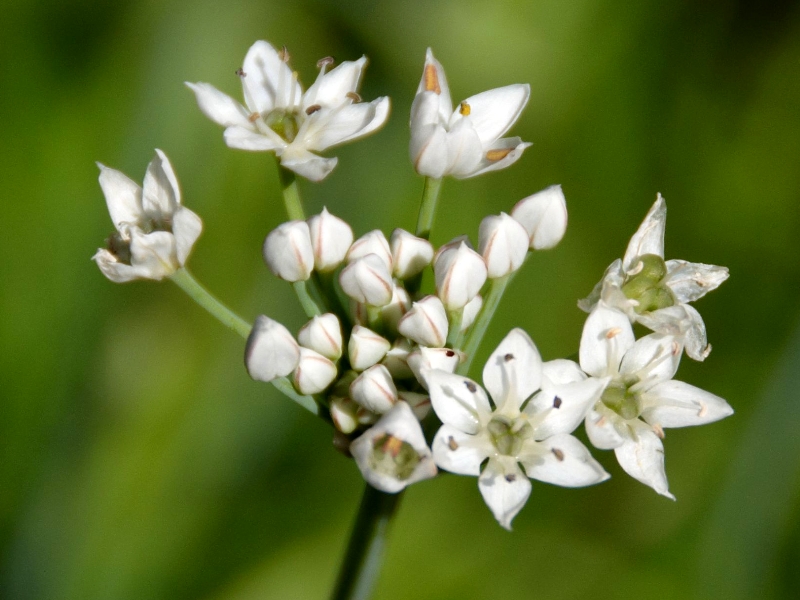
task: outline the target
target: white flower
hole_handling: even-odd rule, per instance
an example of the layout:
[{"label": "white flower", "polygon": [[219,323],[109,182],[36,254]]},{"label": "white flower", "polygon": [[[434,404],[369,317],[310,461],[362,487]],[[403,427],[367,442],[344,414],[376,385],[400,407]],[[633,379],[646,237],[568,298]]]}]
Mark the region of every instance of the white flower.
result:
[{"label": "white flower", "polygon": [[365,480],[376,489],[389,493],[396,493],[413,483],[436,476],[437,470],[426,443],[420,424],[407,402],[400,401],[371,428],[351,443],[350,450]]},{"label": "white flower", "polygon": [[509,166],[518,160],[530,143],[523,143],[519,137],[501,138],[518,119],[530,96],[530,85],[516,84],[488,91],[466,98],[454,112],[444,70],[428,48],[423,74],[412,106],[410,123],[411,129],[410,158],[418,173],[437,179],[447,175],[459,178],[466,178]]},{"label": "white flower", "polygon": [[276,378],[285,376],[293,372],[297,366],[300,359],[300,348],[290,332],[280,323],[261,314],[256,320],[247,341],[245,352],[245,362],[248,372],[253,379],[260,381],[269,382]]},{"label": "white flower", "polygon": [[512,211],[511,216],[524,227],[529,237],[529,248],[536,250],[549,249],[555,247],[561,240],[565,234],[568,220],[565,197],[560,185],[554,185],[521,200],[517,203]]},{"label": "white flower", "polygon": [[304,221],[289,221],[280,225],[268,234],[263,245],[263,256],[268,267],[275,276],[290,282],[306,281],[314,270],[315,259],[308,224]]},{"label": "white flower", "polygon": [[401,279],[407,279],[418,274],[426,267],[431,264],[434,252],[432,244],[427,240],[413,235],[405,230],[398,228],[393,231],[391,238],[391,249],[393,261],[393,275]]},{"label": "white flower", "polygon": [[379,362],[384,358],[391,347],[391,343],[386,339],[368,328],[359,325],[355,325],[352,330],[348,346],[348,354],[351,367],[356,371],[362,371],[374,365]]},{"label": "white flower", "polygon": [[397,401],[397,390],[388,369],[382,363],[368,368],[354,379],[350,385],[350,397],[361,406],[375,413],[382,414],[390,410]]},{"label": "white flower", "polygon": [[352,262],[370,254],[374,254],[379,257],[386,265],[389,271],[391,272],[393,264],[392,252],[388,241],[382,231],[376,229],[365,234],[353,242],[347,253],[346,260]]},{"label": "white flower", "polygon": [[675,336],[681,340],[688,355],[695,360],[704,360],[711,349],[707,342],[705,326],[699,313],[688,304],[715,289],[729,277],[728,268],[679,260],[664,261],[664,239],[666,219],[666,204],[660,194],[630,242],[623,258],[615,261],[609,266],[603,278],[595,287],[589,296],[577,303],[582,310],[590,313],[601,299],[608,306],[622,311],[634,322],[638,322],[656,332]]},{"label": "white flower", "polygon": [[319,215],[315,215],[307,220],[313,251],[315,267],[319,272],[327,272],[336,268],[343,262],[353,240],[353,233],[351,227],[343,220],[331,214],[324,206],[322,211]]},{"label": "white flower", "polygon": [[487,277],[487,268],[483,257],[470,248],[466,241],[461,241],[456,244],[451,242],[439,250],[434,258],[434,271],[437,294],[448,311],[461,309],[477,296]]},{"label": "white flower", "polygon": [[343,338],[340,323],[336,315],[329,313],[315,316],[299,330],[297,338],[300,344],[305,347],[313,350],[333,361],[337,360],[341,357],[343,349]]},{"label": "white flower", "polygon": [[357,302],[374,306],[385,306],[391,302],[394,294],[394,287],[390,271],[383,259],[378,254],[369,254],[355,260],[342,270],[339,276],[340,285],[345,294]]},{"label": "white flower", "polygon": [[308,395],[320,393],[329,387],[335,380],[338,372],[336,366],[332,361],[316,351],[301,346],[299,361],[293,376],[295,388],[302,394]]},{"label": "white flower", "polygon": [[706,424],[731,415],[733,411],[725,400],[691,385],[672,379],[678,367],[682,350],[679,342],[675,337],[653,333],[635,341],[630,321],[624,313],[605,306],[601,301],[585,322],[580,345],[580,362],[582,370],[594,377],[610,379],[599,401],[587,416],[585,425],[588,436],[594,446],[601,449],[614,449],[619,463],[626,472],[662,495],[671,498],[664,469],[663,428]]},{"label": "white flower", "polygon": [[527,254],[529,243],[529,237],[524,227],[517,220],[504,213],[498,215],[491,215],[484,218],[481,222],[479,230],[479,251],[485,261],[489,278],[497,278],[505,276],[519,269],[523,263]]},{"label": "white flower", "polygon": [[430,347],[443,347],[447,339],[449,324],[444,306],[439,298],[435,296],[427,296],[412,304],[412,308],[403,316],[398,325],[398,330],[402,335],[423,346]]},{"label": "white flower", "polygon": [[137,279],[150,279],[159,280],[169,276],[184,265],[193,246],[202,231],[202,222],[196,214],[181,204],[181,194],[172,166],[164,153],[157,149],[156,156],[148,166],[142,188],[122,173],[98,163],[100,170],[99,181],[106,200],[110,216],[117,231],[108,240],[108,247],[97,251],[93,258],[104,275],[114,282],[121,283]]},{"label": "white flower", "polygon": [[[457,474],[479,476],[479,487],[485,501],[500,524],[509,530],[512,520],[526,502],[531,490],[530,478],[567,487],[578,487],[594,484],[607,479],[608,475],[580,441],[570,434],[579,424],[602,391],[605,381],[593,379],[562,384],[557,376],[564,366],[557,363],[553,382],[544,368],[538,350],[525,332],[515,328],[506,337],[490,357],[483,371],[483,383],[494,401],[494,410],[484,390],[468,378],[437,370],[423,372],[427,381],[433,409],[443,423],[433,442],[434,460],[439,467]],[[481,466],[488,457],[486,465],[481,472]]]},{"label": "white flower", "polygon": [[242,83],[245,105],[241,104],[207,83],[185,83],[195,93],[199,107],[210,119],[225,127],[224,138],[229,147],[252,151],[274,151],[280,158],[282,166],[313,181],[321,181],[336,166],[337,158],[323,158],[313,153],[371,134],[386,122],[389,110],[389,99],[383,96],[369,103],[361,103],[357,92],[366,60],[365,56],[354,62],[346,61],[328,72],[333,59],[324,59],[319,62],[320,72],[314,84],[304,94],[296,73],[290,70],[285,50],[279,53],[266,41],[258,41],[249,49],[239,74]]}]

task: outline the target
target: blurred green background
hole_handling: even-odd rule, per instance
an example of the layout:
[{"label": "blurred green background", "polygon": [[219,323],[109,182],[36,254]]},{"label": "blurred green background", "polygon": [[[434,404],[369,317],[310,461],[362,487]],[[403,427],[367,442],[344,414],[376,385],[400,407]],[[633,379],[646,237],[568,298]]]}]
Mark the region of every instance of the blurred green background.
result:
[{"label": "blurred green background", "polygon": [[455,1],[367,2],[233,0],[229,2],[46,0],[5,0],[0,10],[0,107],[3,118],[0,170],[4,198],[0,242],[0,597],[19,599],[175,599],[326,598],[363,485],[355,466],[330,447],[331,430],[264,385],[252,382],[242,367],[242,342],[194,305],[171,282],[112,285],[89,259],[112,229],[97,180],[96,159],[140,181],[156,146],[171,157],[188,204],[206,225],[190,263],[198,278],[248,320],[262,312],[280,318],[295,331],[304,321],[288,286],[269,275],[259,253],[264,236],[284,218],[272,158],[226,149],[220,129],[201,114],[183,81],[208,81],[239,98],[236,70],[256,38],[288,46],[305,85],[312,82],[319,57],[370,58],[362,96],[391,95],[394,114],[380,134],[336,151],[340,164],[326,182],[300,186],[310,213],[328,208],[351,223],[356,233],[414,226],[422,182],[409,166],[407,117],[428,45],[445,66],[455,101],[488,88],[529,81],[533,95],[513,133],[535,144],[513,168],[467,181],[446,181],[434,242],[467,232],[475,239],[479,220],[554,182],[563,184],[570,212],[569,234],[557,249],[536,255],[510,289],[481,351],[484,357],[513,325],[527,329],[547,360],[576,352],[584,316],[575,306],[625,245],[659,191],[668,201],[667,256],[729,266],[732,279],[699,303],[715,351],[702,366],[685,360],[677,377],[727,398],[737,414],[702,429],[668,430],[665,446],[673,504],[623,474],[608,451],[594,453],[614,477],[599,487],[572,491],[538,483],[510,533],[499,528],[479,496],[475,478],[446,476],[410,487],[396,520],[376,598],[520,598],[795,598],[800,581],[800,310],[800,6],[791,2]]}]

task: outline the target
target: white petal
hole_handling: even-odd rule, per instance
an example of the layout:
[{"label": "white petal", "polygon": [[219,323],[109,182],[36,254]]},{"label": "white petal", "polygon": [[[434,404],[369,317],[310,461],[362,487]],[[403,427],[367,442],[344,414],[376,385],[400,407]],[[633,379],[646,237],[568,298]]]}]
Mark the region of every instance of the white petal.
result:
[{"label": "white petal", "polygon": [[111,281],[117,283],[123,283],[138,279],[147,278],[147,276],[143,269],[119,262],[116,256],[106,249],[98,249],[97,253],[91,258],[96,262],[102,273]]},{"label": "white petal", "polygon": [[322,212],[309,218],[308,223],[315,261],[315,268],[319,271],[327,272],[336,268],[344,259],[353,241],[353,233],[351,227],[343,220],[331,214],[324,206]]},{"label": "white petal", "polygon": [[425,298],[413,303],[411,308],[403,317],[398,324],[398,330],[402,335],[423,346],[430,347],[442,347],[446,342],[449,324],[446,311],[440,299],[435,296],[426,296]]},{"label": "white petal", "polygon": [[[350,141],[368,134],[382,124],[388,114],[388,99],[384,99],[377,103],[362,103],[346,105],[334,110],[323,109],[312,114],[298,133],[294,143],[301,144],[310,151],[323,151],[331,147]],[[384,118],[376,123],[376,112],[381,108]]]},{"label": "white petal", "polygon": [[382,360],[391,347],[391,343],[386,339],[368,328],[358,325],[353,327],[348,345],[348,354],[351,367],[357,371],[362,371],[376,364]]},{"label": "white petal", "polygon": [[550,383],[543,383],[543,390],[535,396],[525,408],[525,412],[533,416],[540,415],[541,421],[534,428],[535,439],[541,440],[557,434],[566,434],[574,431],[599,399],[609,379],[590,378],[585,380],[572,383],[554,385]]},{"label": "white petal", "polygon": [[422,375],[427,382],[433,408],[440,420],[444,423],[452,426],[466,433],[475,434],[480,430],[482,422],[489,417],[491,410],[487,397],[482,388],[472,381],[464,377],[436,369],[432,370],[422,369]]},{"label": "white petal", "polygon": [[643,379],[633,387],[636,392],[645,391],[657,383],[669,380],[673,377],[678,369],[683,348],[673,337],[659,334],[651,334],[638,339],[624,356],[621,363],[620,372],[623,376],[630,375],[636,375]]},{"label": "white petal", "polygon": [[455,125],[448,133],[446,137],[447,155],[447,162],[446,173],[455,177],[466,177],[475,171],[481,161],[483,153],[483,147],[476,131],[468,121],[462,120]]},{"label": "white petal", "polygon": [[286,168],[311,181],[318,182],[323,180],[334,169],[339,159],[335,157],[329,158],[324,158],[298,148],[288,148],[281,156],[281,165]]},{"label": "white petal", "polygon": [[394,288],[390,272],[382,258],[375,254],[368,254],[350,263],[340,272],[339,279],[342,290],[351,298],[360,303],[376,306],[383,306],[391,302]]},{"label": "white petal", "polygon": [[526,84],[515,84],[483,92],[468,98],[463,102],[470,106],[469,117],[462,117],[458,108],[454,114],[454,119],[467,118],[471,121],[483,144],[490,144],[504,135],[518,119],[530,96],[530,86]]},{"label": "white petal", "polygon": [[173,216],[172,228],[176,243],[176,251],[178,262],[182,267],[185,263],[195,243],[202,231],[202,221],[199,216],[189,209],[183,206],[179,206]]},{"label": "white petal", "polygon": [[97,162],[100,169],[99,182],[104,195],[113,224],[119,231],[123,224],[137,225],[142,217],[142,191],[138,184],[119,171],[107,167]]},{"label": "white petal", "polygon": [[621,467],[631,476],[654,489],[659,494],[674,500],[675,498],[668,490],[668,485],[664,465],[664,454],[663,445],[656,433],[643,423],[639,422],[635,432],[638,439],[628,439],[620,446],[615,449],[615,453]]},{"label": "white petal", "polygon": [[331,360],[337,360],[341,357],[343,350],[343,336],[339,319],[333,313],[327,313],[315,316],[300,329],[297,337],[300,344],[305,347],[313,350]]},{"label": "white petal", "polygon": [[396,387],[388,370],[384,365],[374,365],[363,372],[350,384],[350,397],[362,406],[373,412],[381,414],[391,409],[398,399]]},{"label": "white petal", "polygon": [[472,325],[483,307],[483,299],[479,293],[469,302],[465,306],[463,309],[460,331],[465,331]]},{"label": "white petal", "polygon": [[538,250],[553,248],[560,242],[565,233],[568,219],[565,198],[560,185],[553,185],[518,202],[513,209],[511,214],[525,229],[529,237],[530,248]]},{"label": "white petal", "polygon": [[445,122],[449,119],[452,111],[452,102],[450,93],[444,70],[441,64],[435,58],[430,47],[426,52],[426,57],[423,74],[417,92],[417,96],[425,92],[431,92],[436,95],[437,101],[437,107],[440,119]]},{"label": "white petal", "polygon": [[586,380],[587,376],[580,368],[578,364],[573,361],[565,359],[556,359],[550,361],[544,362],[542,366],[543,376],[543,380],[542,387],[549,386],[556,386],[580,382]]},{"label": "white petal", "polygon": [[724,399],[684,382],[671,380],[658,384],[643,395],[644,408],[642,417],[647,423],[667,428],[701,425],[717,421],[733,414],[733,410]]},{"label": "white petal", "polygon": [[285,142],[278,137],[277,134],[268,134],[237,126],[227,127],[224,133],[224,140],[229,147],[248,151],[273,151],[285,147]]},{"label": "white petal", "polygon": [[598,304],[589,316],[585,322],[581,338],[579,355],[581,368],[590,375],[597,377],[613,376],[617,374],[622,357],[634,343],[634,333],[627,316],[618,310],[607,308],[602,304]]},{"label": "white petal", "polygon": [[414,132],[426,127],[433,126],[444,126],[445,122],[440,118],[439,111],[439,96],[433,92],[425,91],[416,95],[412,103],[409,123],[412,133],[413,139]]},{"label": "white petal", "polygon": [[516,416],[522,403],[540,388],[542,377],[542,359],[536,347],[526,332],[516,327],[508,333],[488,359],[483,370],[483,382],[494,402],[498,412],[508,412],[510,416]]},{"label": "white petal", "polygon": [[484,148],[484,155],[481,162],[477,167],[475,171],[470,174],[459,178],[471,177],[483,174],[492,171],[503,169],[513,164],[520,159],[525,150],[533,144],[526,142],[522,142],[518,136],[512,138],[504,138]]},{"label": "white petal", "polygon": [[324,107],[335,107],[350,101],[346,94],[358,91],[363,69],[367,61],[366,57],[362,57],[356,61],[344,61],[330,71],[320,74],[313,85],[308,89],[303,98],[302,110],[306,111],[310,106],[317,105]]},{"label": "white petal", "polygon": [[663,282],[670,288],[679,302],[683,303],[695,301],[716,288],[729,278],[729,270],[725,267],[697,263],[692,263],[681,260],[671,260],[666,262],[668,273]]},{"label": "white petal", "polygon": [[428,384],[423,374],[431,370],[442,370],[453,374],[462,358],[461,354],[448,348],[436,348],[419,346],[412,352],[408,354],[406,359],[408,367],[421,385],[427,390]]},{"label": "white petal", "polygon": [[246,129],[254,129],[253,125],[248,119],[249,111],[239,103],[210,84],[200,82],[196,83],[184,82],[195,94],[197,102],[200,109],[209,119],[226,128],[236,126]]},{"label": "white petal", "polygon": [[263,253],[264,259],[271,272],[276,276],[287,281],[294,282],[307,280],[313,271],[314,265],[314,257],[308,225],[305,221],[294,220],[283,223],[268,234],[263,245]]},{"label": "white petal", "polygon": [[398,228],[392,232],[390,245],[392,255],[393,273],[397,278],[405,279],[418,274],[426,267],[430,265],[433,257],[434,251],[432,244],[427,240],[416,236],[402,229]]},{"label": "white petal", "polygon": [[683,340],[686,352],[689,357],[698,361],[703,361],[709,354],[711,350],[711,346],[707,341],[706,329],[702,318],[699,313],[691,306],[683,304],[683,307],[687,314],[690,324],[684,335]]},{"label": "white petal", "polygon": [[666,220],[666,203],[659,193],[656,201],[647,214],[644,220],[630,241],[624,256],[622,266],[626,272],[634,267],[639,257],[645,254],[654,254],[664,258],[664,240]]},{"label": "white petal", "polygon": [[399,400],[406,402],[411,408],[416,418],[421,422],[430,414],[431,408],[430,396],[420,393],[401,390],[397,392]]},{"label": "white petal", "polygon": [[322,392],[330,386],[337,377],[337,367],[332,361],[314,350],[300,347],[300,359],[294,373],[294,385],[301,394],[311,395]]},{"label": "white petal", "polygon": [[149,217],[159,221],[169,221],[180,202],[180,191],[171,165],[165,154],[161,150],[156,150],[157,156],[149,163],[143,183],[142,200],[143,210]]},{"label": "white petal", "polygon": [[514,460],[509,457],[491,458],[479,478],[479,488],[484,500],[501,526],[511,531],[511,522],[522,508],[530,495],[532,487],[530,481],[521,470]]},{"label": "white petal", "polygon": [[442,178],[446,173],[448,166],[448,157],[447,134],[444,128],[440,125],[429,125],[416,128],[412,128],[410,146],[410,159],[418,174],[437,179]]},{"label": "white petal", "polygon": [[150,279],[159,280],[169,276],[180,266],[177,262],[175,238],[171,233],[160,231],[144,234],[137,228],[131,228],[131,265],[135,266],[143,276]]},{"label": "white petal", "polygon": [[699,313],[691,306],[687,304],[679,304],[670,307],[639,315],[636,318],[639,323],[654,331],[675,337],[684,345],[687,355],[695,360],[703,361],[711,351],[711,347],[707,341],[705,325]]},{"label": "white petal", "polygon": [[519,269],[526,258],[529,244],[529,237],[523,226],[517,220],[502,212],[499,216],[491,215],[484,218],[481,222],[479,229],[479,251],[486,261],[488,278],[496,278],[507,275]]},{"label": "white petal", "polygon": [[[274,48],[268,43],[264,41],[257,41],[250,48],[244,60],[242,83],[245,90],[245,98],[251,110],[266,114],[276,108],[299,106],[302,95],[302,90],[288,65],[280,58]],[[255,102],[255,106],[250,106],[250,101]]]},{"label": "white petal", "polygon": [[[607,286],[607,282],[619,288],[621,288],[625,278],[625,274],[622,270],[622,263],[621,259],[616,259],[606,270],[603,277],[594,287],[590,294],[585,298],[578,301],[578,307],[585,312],[590,313],[601,299],[604,290]],[[604,298],[604,301],[611,307],[626,311]]]},{"label": "white petal", "polygon": [[487,277],[487,271],[486,264],[481,255],[470,249],[466,243],[462,242],[457,247],[441,253],[434,259],[434,272],[437,294],[443,302],[447,310],[454,310],[461,309],[477,295],[485,282]]},{"label": "white petal", "polygon": [[245,362],[248,372],[253,379],[268,382],[278,377],[286,376],[294,371],[300,358],[300,349],[290,332],[281,324],[261,314],[256,320],[247,341],[245,353]]},{"label": "white petal", "polygon": [[388,119],[391,105],[389,97],[379,97],[369,103],[373,110],[369,114],[373,115],[370,121],[365,124],[361,129],[349,137],[339,143],[349,142],[371,134],[382,127]]},{"label": "white petal", "polygon": [[471,435],[463,432],[455,427],[445,424],[440,427],[432,444],[432,448],[434,460],[439,467],[453,473],[464,475],[479,476],[481,463],[495,451],[490,441],[481,435]]},{"label": "white petal", "polygon": [[348,251],[346,257],[347,262],[352,262],[367,255],[372,254],[379,256],[390,271],[393,266],[393,261],[392,252],[388,241],[382,231],[375,229],[363,235],[353,242]]},{"label": "white petal", "polygon": [[598,403],[593,410],[590,411],[585,420],[585,429],[588,437],[593,446],[599,449],[613,449],[619,447],[628,440],[630,436],[630,432],[627,427],[623,425],[618,428],[621,418],[615,413],[606,407],[602,403]]},{"label": "white petal", "polygon": [[519,457],[529,478],[565,487],[581,487],[595,484],[604,481],[610,477],[599,463],[593,458],[588,450],[577,438],[567,434],[559,434],[539,442],[530,443],[536,451],[523,452]]}]

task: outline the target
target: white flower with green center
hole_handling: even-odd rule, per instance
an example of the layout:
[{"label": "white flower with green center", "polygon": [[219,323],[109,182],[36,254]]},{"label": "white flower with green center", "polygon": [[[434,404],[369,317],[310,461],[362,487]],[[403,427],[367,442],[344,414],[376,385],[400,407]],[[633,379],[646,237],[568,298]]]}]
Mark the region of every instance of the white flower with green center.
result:
[{"label": "white flower with green center", "polygon": [[281,161],[281,165],[312,181],[323,180],[336,165],[338,159],[321,157],[314,153],[369,135],[385,123],[389,112],[389,98],[383,97],[363,104],[357,92],[367,58],[343,62],[331,71],[326,71],[334,59],[324,59],[319,62],[320,72],[314,84],[304,94],[297,75],[289,68],[287,51],[278,52],[266,41],[257,41],[247,53],[242,69],[238,71],[242,83],[245,105],[241,104],[207,83],[186,83],[195,92],[199,107],[210,119],[225,127],[224,138],[229,147],[252,151],[274,151]]},{"label": "white flower with green center", "polygon": [[518,160],[530,143],[522,142],[519,137],[501,138],[518,119],[530,96],[530,85],[516,84],[490,90],[470,97],[460,103],[458,108],[454,111],[444,70],[428,48],[423,73],[412,107],[410,123],[411,130],[410,157],[415,169],[419,174],[438,179],[448,175],[458,178],[467,178],[509,166]]},{"label": "white flower with green center", "polygon": [[492,404],[483,389],[470,379],[439,370],[424,370],[433,408],[443,424],[437,433],[432,448],[435,462],[441,468],[457,474],[479,476],[479,488],[485,501],[500,524],[507,529],[528,498],[532,488],[529,478],[567,487],[581,487],[607,480],[608,475],[580,441],[571,434],[600,396],[607,381],[583,377],[576,365],[568,361],[554,361],[543,364],[538,351],[528,335],[520,329],[513,329],[490,357],[483,370],[483,382],[492,399]]},{"label": "white flower with green center", "polygon": [[732,414],[733,410],[722,398],[683,382],[672,380],[680,361],[682,346],[676,337],[653,333],[636,341],[629,318],[620,311],[607,307],[601,302],[592,312],[585,323],[580,346],[580,366],[590,376],[610,380],[599,401],[586,417],[585,427],[590,441],[598,449],[614,449],[620,465],[630,475],[664,496],[675,499],[669,491],[664,467],[663,428],[700,425],[717,421]]},{"label": "white flower with green center", "polygon": [[107,248],[98,250],[93,258],[104,275],[111,280],[118,283],[139,279],[160,280],[171,275],[184,265],[193,246],[202,231],[202,222],[196,213],[181,205],[181,195],[177,180],[169,160],[162,151],[157,149],[156,156],[148,166],[142,188],[121,172],[98,163],[100,170],[99,180],[116,232],[107,240]]},{"label": "white flower with green center", "polygon": [[577,303],[582,310],[590,313],[601,299],[608,306],[624,312],[632,322],[638,322],[656,332],[671,335],[680,339],[691,359],[703,361],[712,349],[707,342],[705,325],[699,313],[689,304],[715,289],[728,278],[729,273],[726,267],[676,260],[664,261],[664,242],[666,218],[666,204],[660,194],[630,242],[623,258],[615,261],[609,266],[603,278],[595,287],[589,296]]}]

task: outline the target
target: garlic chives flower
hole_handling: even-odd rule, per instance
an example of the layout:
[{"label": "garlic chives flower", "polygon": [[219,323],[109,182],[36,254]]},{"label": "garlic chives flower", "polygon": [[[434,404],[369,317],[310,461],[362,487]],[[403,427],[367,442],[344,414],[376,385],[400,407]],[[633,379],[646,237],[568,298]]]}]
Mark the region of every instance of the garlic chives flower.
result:
[{"label": "garlic chives flower", "polygon": [[412,106],[410,122],[411,131],[410,156],[412,163],[419,174],[438,179],[448,175],[458,178],[467,178],[509,166],[518,160],[530,143],[522,142],[519,137],[501,138],[518,119],[530,96],[530,85],[516,84],[490,90],[467,98],[454,111],[444,70],[428,47],[422,77]]},{"label": "garlic chives flower", "polygon": [[185,83],[195,94],[200,109],[209,118],[225,128],[224,137],[228,147],[251,151],[273,151],[280,159],[281,165],[312,181],[322,181],[337,164],[337,158],[322,158],[315,153],[371,134],[385,123],[389,112],[389,99],[383,96],[369,103],[361,103],[358,89],[367,58],[343,62],[328,72],[333,59],[324,59],[319,62],[320,72],[314,83],[304,94],[296,73],[289,68],[287,51],[277,52],[267,41],[257,41],[250,48],[239,71],[244,97],[244,106],[207,83]]},{"label": "garlic chives flower", "polygon": [[193,246],[202,231],[202,222],[196,214],[181,204],[181,195],[176,176],[167,156],[160,150],[156,149],[156,157],[149,163],[142,188],[121,172],[98,163],[100,170],[99,182],[116,232],[109,237],[107,248],[99,249],[93,257],[101,271],[111,281],[122,283],[137,279],[160,280],[171,275],[184,265]]}]

